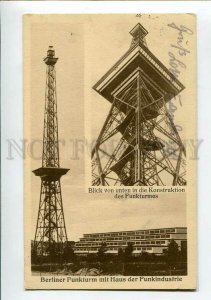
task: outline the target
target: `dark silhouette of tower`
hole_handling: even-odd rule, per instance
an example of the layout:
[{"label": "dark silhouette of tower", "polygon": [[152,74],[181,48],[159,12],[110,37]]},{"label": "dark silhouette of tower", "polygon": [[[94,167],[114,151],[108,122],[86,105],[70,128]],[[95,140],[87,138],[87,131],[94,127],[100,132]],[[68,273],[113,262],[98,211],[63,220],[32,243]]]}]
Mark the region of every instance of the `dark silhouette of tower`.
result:
[{"label": "dark silhouette of tower", "polygon": [[130,48],[104,76],[95,84],[94,89],[111,103],[111,107],[101,131],[92,152],[92,185],[123,185],[127,186],[142,185],[148,186],[157,185],[186,185],[185,155],[185,149],[178,132],[177,128],[174,124],[172,116],[166,104],[182,91],[184,87],[180,82],[152,53],[148,48],[145,38],[148,32],[139,22],[131,31],[132,39]]},{"label": "dark silhouette of tower", "polygon": [[45,102],[44,123],[43,142],[42,167],[33,171],[36,176],[40,176],[41,180],[41,185],[40,198],[37,222],[34,244],[38,255],[51,255],[55,254],[60,255],[63,251],[64,244],[67,240],[67,236],[62,200],[60,178],[67,173],[69,169],[61,168],[59,162],[58,126],[57,111],[56,82],[56,76],[55,65],[58,59],[55,56],[55,52],[52,46],[50,46],[47,52],[47,57],[43,60],[47,66]]}]

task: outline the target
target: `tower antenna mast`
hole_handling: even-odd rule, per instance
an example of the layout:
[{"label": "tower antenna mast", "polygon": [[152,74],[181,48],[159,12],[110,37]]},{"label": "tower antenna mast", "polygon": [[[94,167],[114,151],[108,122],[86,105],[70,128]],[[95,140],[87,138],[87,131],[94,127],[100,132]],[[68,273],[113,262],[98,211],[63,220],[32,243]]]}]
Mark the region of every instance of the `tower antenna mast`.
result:
[{"label": "tower antenna mast", "polygon": [[55,65],[59,59],[55,57],[55,51],[52,46],[49,46],[46,57],[44,61],[47,67],[46,80],[45,106],[44,117],[43,145],[42,162],[42,167],[33,171],[33,173],[41,178],[41,183],[40,198],[34,244],[36,248],[37,255],[43,256],[52,255],[52,253],[63,254],[64,243],[68,241],[65,223],[62,199],[60,178],[70,170],[68,169],[60,167],[59,156],[58,129],[57,107],[56,86],[56,74]]}]

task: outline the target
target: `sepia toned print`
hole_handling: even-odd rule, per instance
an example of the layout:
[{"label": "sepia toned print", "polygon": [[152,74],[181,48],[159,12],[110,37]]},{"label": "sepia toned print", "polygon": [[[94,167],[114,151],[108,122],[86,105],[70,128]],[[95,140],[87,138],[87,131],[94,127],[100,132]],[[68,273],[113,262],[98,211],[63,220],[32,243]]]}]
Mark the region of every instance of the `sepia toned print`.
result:
[{"label": "sepia toned print", "polygon": [[[93,166],[93,185],[136,185],[140,186],[147,185],[186,185],[185,152],[185,148],[179,135],[177,128],[174,123],[168,104],[173,98],[178,96],[185,87],[179,81],[176,76],[169,71],[150,51],[148,48],[146,40],[148,32],[139,22],[130,32],[132,36],[132,41],[129,49],[126,53],[97,83],[93,88],[111,103],[111,108],[98,138],[92,154]],[[110,141],[115,136],[119,141],[112,150]],[[103,159],[99,156],[103,153]]]},{"label": "sepia toned print", "polygon": [[24,70],[25,136],[30,149],[25,162],[25,288],[32,289],[196,289],[195,186],[195,163],[198,147],[195,136],[195,16],[188,14],[138,15],[24,15]]}]

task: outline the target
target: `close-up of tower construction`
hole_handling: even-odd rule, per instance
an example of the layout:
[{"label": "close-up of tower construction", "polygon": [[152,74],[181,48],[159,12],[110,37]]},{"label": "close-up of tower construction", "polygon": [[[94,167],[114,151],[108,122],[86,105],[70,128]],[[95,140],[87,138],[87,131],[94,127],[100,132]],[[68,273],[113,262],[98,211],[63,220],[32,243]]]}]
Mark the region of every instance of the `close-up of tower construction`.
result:
[{"label": "close-up of tower construction", "polygon": [[67,173],[69,169],[63,168],[60,167],[59,156],[58,131],[57,106],[56,87],[56,76],[55,65],[58,59],[55,56],[55,52],[52,46],[50,46],[47,52],[47,57],[43,60],[47,66],[46,81],[45,104],[44,120],[43,143],[42,163],[42,167],[33,171],[33,173],[41,178],[41,185],[40,198],[34,244],[37,254],[42,256],[50,255],[52,251],[57,253],[57,255],[63,253],[64,244],[67,240],[67,235],[65,223],[62,199],[61,190],[60,178]]},{"label": "close-up of tower construction", "polygon": [[172,116],[168,108],[169,101],[174,101],[174,98],[185,88],[181,82],[156,58],[148,48],[145,37],[149,32],[139,23],[129,32],[132,36],[132,41],[129,49],[117,62],[93,87],[96,92],[110,102],[111,106],[108,114],[92,151],[92,186],[113,186],[117,185],[130,186],[145,186],[186,185],[185,149]]}]

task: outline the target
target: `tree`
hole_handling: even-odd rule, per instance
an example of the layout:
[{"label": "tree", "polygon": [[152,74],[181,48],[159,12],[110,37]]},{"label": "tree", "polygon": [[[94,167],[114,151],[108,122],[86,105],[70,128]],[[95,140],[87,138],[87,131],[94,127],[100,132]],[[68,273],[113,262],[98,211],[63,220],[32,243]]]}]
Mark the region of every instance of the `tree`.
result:
[{"label": "tree", "polygon": [[63,251],[63,262],[65,263],[70,262],[74,262],[76,260],[76,256],[72,247],[69,243],[65,243],[65,245]]},{"label": "tree", "polygon": [[37,262],[37,257],[38,259],[37,254],[37,250],[35,246],[31,246],[31,260],[32,264],[36,264]]},{"label": "tree", "polygon": [[48,246],[47,250],[49,253],[49,262],[52,263],[56,263],[57,259],[57,251],[56,246],[57,248],[56,242],[53,240]]},{"label": "tree", "polygon": [[141,251],[140,256],[141,261],[145,262],[149,261],[149,253],[147,252],[142,252]]},{"label": "tree", "polygon": [[121,262],[124,258],[124,252],[122,248],[119,248],[118,251],[118,258]]},{"label": "tree", "polygon": [[129,260],[131,258],[133,251],[133,244],[130,242],[129,241],[125,249],[125,253],[124,257],[125,255],[125,260]]},{"label": "tree", "polygon": [[181,248],[180,255],[182,260],[186,262],[187,262],[187,241],[182,241],[181,244]]},{"label": "tree", "polygon": [[106,257],[105,253],[107,250],[107,246],[105,242],[103,242],[98,250],[98,253],[97,254],[100,262],[104,262],[105,261],[105,257]]},{"label": "tree", "polygon": [[121,274],[124,275],[125,267],[124,260],[125,262],[125,253],[122,248],[119,248],[118,251],[118,259],[121,264],[122,262]]},{"label": "tree", "polygon": [[177,243],[172,239],[169,244],[165,255],[167,264],[169,265],[170,269],[170,274],[171,276],[171,271],[173,267],[174,269],[176,265],[179,257],[179,247]]}]

